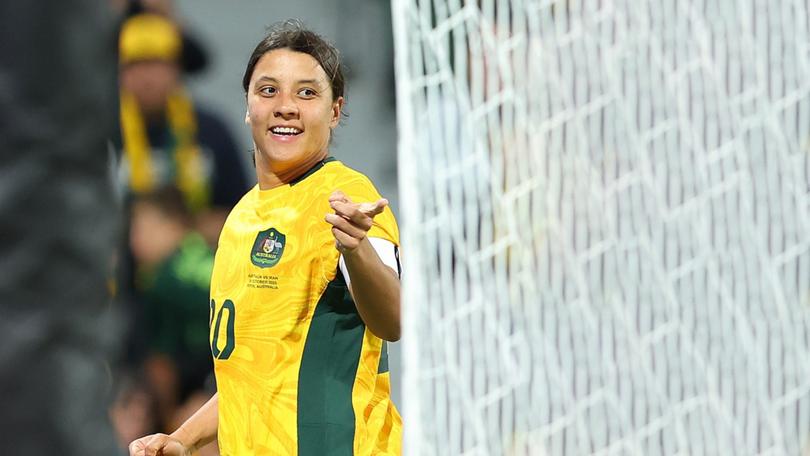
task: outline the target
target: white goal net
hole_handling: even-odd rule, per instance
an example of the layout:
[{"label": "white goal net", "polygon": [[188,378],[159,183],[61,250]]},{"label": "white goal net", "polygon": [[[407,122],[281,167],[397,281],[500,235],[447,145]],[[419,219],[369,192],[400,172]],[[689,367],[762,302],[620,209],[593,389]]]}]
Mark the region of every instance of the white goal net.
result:
[{"label": "white goal net", "polygon": [[540,455],[801,454],[810,448],[810,3],[804,0],[392,0],[396,53],[404,286],[403,319],[405,450],[409,455]]}]

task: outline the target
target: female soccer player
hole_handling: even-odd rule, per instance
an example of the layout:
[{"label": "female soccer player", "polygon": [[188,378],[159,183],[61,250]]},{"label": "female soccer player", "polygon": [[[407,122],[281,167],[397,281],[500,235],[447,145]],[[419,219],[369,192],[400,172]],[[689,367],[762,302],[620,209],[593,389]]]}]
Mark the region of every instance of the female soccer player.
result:
[{"label": "female soccer player", "polygon": [[275,27],[254,49],[242,80],[247,102],[246,123],[250,126],[254,143],[258,185],[248,192],[231,212],[220,237],[211,283],[210,338],[218,392],[174,433],[149,435],[130,443],[130,455],[187,455],[216,438],[222,455],[337,455],[400,454],[401,419],[391,400],[385,340],[394,341],[400,337],[399,296],[398,228],[389,208],[366,177],[328,156],[331,131],[338,126],[343,105],[344,79],[337,51],[323,39],[291,20]]}]

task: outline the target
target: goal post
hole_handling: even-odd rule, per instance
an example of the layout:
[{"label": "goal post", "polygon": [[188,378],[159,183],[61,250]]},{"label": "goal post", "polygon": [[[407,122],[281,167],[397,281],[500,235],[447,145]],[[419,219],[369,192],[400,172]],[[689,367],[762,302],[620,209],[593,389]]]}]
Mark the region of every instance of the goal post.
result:
[{"label": "goal post", "polygon": [[810,3],[799,0],[392,0],[395,45],[403,272],[403,394],[404,448],[408,455],[540,455],[799,454],[810,449]]}]

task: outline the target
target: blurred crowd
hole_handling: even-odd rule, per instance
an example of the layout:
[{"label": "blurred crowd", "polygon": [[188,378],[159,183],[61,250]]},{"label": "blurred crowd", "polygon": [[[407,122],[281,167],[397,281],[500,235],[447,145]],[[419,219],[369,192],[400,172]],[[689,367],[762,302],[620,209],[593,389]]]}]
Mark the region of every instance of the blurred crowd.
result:
[{"label": "blurred crowd", "polygon": [[[183,83],[187,75],[204,72],[210,63],[205,47],[183,27],[170,0],[115,1],[121,16],[118,40],[120,107],[120,128],[113,142],[119,162],[118,177],[126,209],[126,241],[119,251],[115,293],[126,313],[126,335],[115,400],[109,412],[121,449],[140,436],[156,432],[171,432],[199,408],[216,391],[208,338],[209,312],[209,285],[217,239],[228,212],[249,187],[244,165],[248,157],[237,149],[233,137],[219,116],[202,105]],[[215,443],[199,452],[204,455],[218,454]]]}]

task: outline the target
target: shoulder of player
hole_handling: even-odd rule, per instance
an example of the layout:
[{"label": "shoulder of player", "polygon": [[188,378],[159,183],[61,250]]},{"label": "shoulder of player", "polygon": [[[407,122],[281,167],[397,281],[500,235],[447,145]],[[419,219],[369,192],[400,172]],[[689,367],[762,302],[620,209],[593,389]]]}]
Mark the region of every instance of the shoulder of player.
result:
[{"label": "shoulder of player", "polygon": [[328,162],[324,168],[324,178],[329,180],[334,190],[340,190],[347,194],[358,193],[362,195],[377,195],[378,193],[372,181],[364,174],[346,165],[337,159],[336,161]]}]

